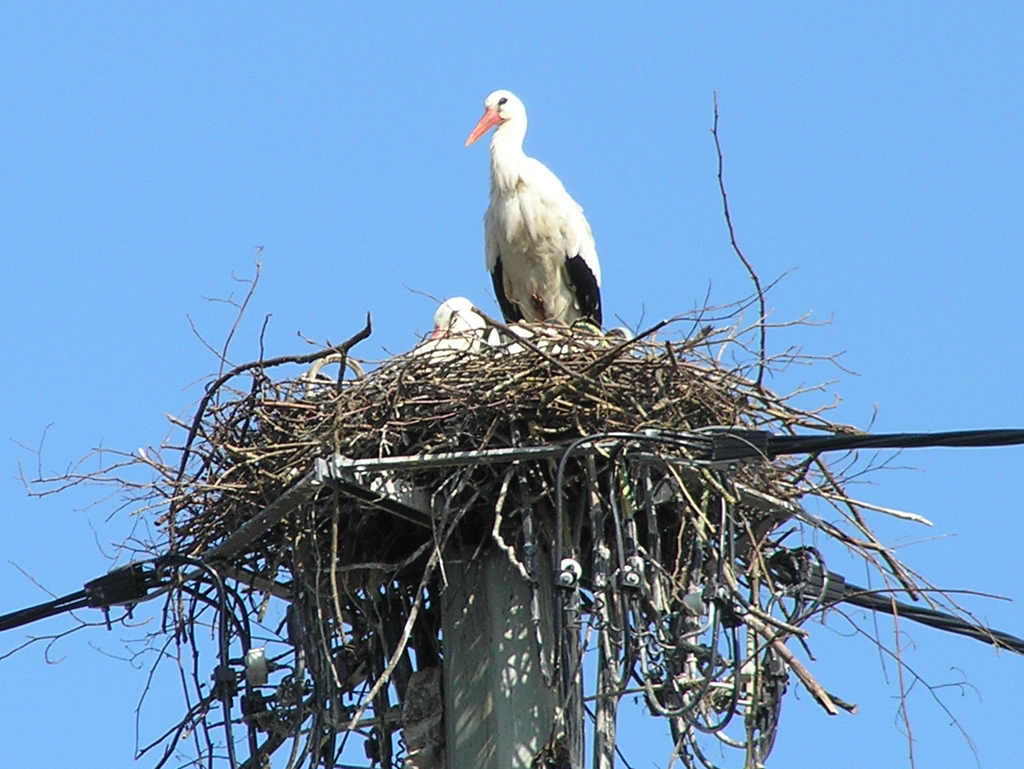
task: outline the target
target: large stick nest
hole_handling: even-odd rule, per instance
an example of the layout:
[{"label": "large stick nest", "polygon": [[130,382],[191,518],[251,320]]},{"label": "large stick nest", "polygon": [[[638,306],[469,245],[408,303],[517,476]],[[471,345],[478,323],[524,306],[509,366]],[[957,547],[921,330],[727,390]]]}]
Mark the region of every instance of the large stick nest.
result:
[{"label": "large stick nest", "polygon": [[[242,709],[252,767],[291,739],[293,765],[331,766],[353,730],[364,735],[371,762],[388,768],[408,757],[410,767],[435,766],[443,744],[437,723],[411,737],[408,703],[418,697],[417,674],[429,679],[443,657],[440,600],[444,558],[499,547],[535,592],[540,574],[558,573],[562,557],[578,560],[584,573],[558,611],[560,633],[606,636],[615,627],[628,629],[606,644],[603,701],[614,703],[631,686],[644,690],[649,711],[669,717],[677,742],[668,748],[686,765],[710,765],[698,743],[710,725],[738,714],[739,732],[724,741],[761,761],[770,749],[790,670],[829,711],[838,706],[783,645],[822,604],[796,577],[778,584],[779,557],[821,559],[817,550],[783,548],[783,535],[811,524],[861,555],[891,580],[913,589],[912,578],[878,543],[843,493],[842,475],[810,457],[717,468],[691,462],[684,449],[644,439],[645,431],[691,431],[716,425],[782,432],[851,430],[793,404],[808,390],[780,397],[761,385],[765,372],[808,360],[793,351],[768,360],[744,346],[762,327],[719,326],[704,312],[625,339],[586,328],[536,328],[530,338],[430,353],[421,349],[374,364],[366,375],[345,375],[348,351],[370,328],[336,349],[245,364],[210,385],[181,445],[146,451],[137,459],[157,471],[154,483],[130,488],[160,526],[157,540],[133,545],[149,556],[171,553],[202,558],[306,477],[317,458],[371,459],[517,447],[566,446],[591,436],[557,474],[558,459],[456,465],[433,469],[407,468],[376,477],[385,489],[423,492],[427,513],[420,521],[401,517],[329,484],[217,569],[232,582],[230,642],[240,654],[263,644],[273,661],[269,682],[247,679]],[[162,738],[163,763],[184,749],[182,734],[194,734],[193,758],[212,762],[221,728],[217,701],[196,663],[186,693],[189,715]],[[168,606],[179,640],[198,659],[202,645],[194,630],[224,604],[207,581],[172,594]],[[535,766],[555,766],[576,751],[571,711],[558,722]],[[537,648],[562,695],[573,692],[575,669],[557,662],[550,635]],[[839,525],[801,513],[794,502],[824,489],[839,513]],[[339,364],[340,383],[322,373],[325,361]],[[630,569],[643,575],[628,591],[620,586]],[[406,742],[395,742],[405,704]],[[745,619],[729,613],[734,601],[742,602]],[[714,589],[729,597],[714,609]]]},{"label": "large stick nest", "polygon": [[[279,496],[315,459],[336,453],[357,459],[512,446],[511,427],[519,426],[519,446],[567,444],[580,437],[610,432],[639,432],[649,428],[682,431],[711,426],[741,426],[778,432],[806,428],[831,432],[852,432],[850,427],[828,423],[820,410],[806,411],[790,405],[791,396],[781,397],[754,383],[758,371],[741,348],[744,363],[728,366],[720,361],[728,346],[739,346],[742,335],[732,328],[717,330],[701,327],[692,338],[660,341],[654,331],[629,340],[601,335],[589,329],[546,328],[542,339],[430,354],[407,353],[382,362],[368,376],[337,383],[315,373],[277,381],[259,365],[250,370],[251,386],[248,390],[222,390],[201,416],[189,454],[189,469],[175,489],[171,515],[162,519],[174,549],[195,555],[214,545]],[[758,488],[782,499],[797,499],[806,492],[806,465],[778,463],[761,466],[751,478]],[[781,367],[799,358],[786,354],[765,365]],[[274,560],[277,543],[268,542],[267,559]]]}]

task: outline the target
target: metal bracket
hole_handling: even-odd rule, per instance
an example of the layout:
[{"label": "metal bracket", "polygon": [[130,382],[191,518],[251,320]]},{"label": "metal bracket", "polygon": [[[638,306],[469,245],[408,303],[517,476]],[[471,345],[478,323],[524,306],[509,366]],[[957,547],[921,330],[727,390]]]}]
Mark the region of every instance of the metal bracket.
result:
[{"label": "metal bracket", "polygon": [[360,465],[354,461],[340,455],[334,455],[331,459],[316,458],[313,473],[319,483],[331,486],[345,494],[412,523],[430,529],[432,525],[431,518],[430,494],[426,489],[416,486],[406,479],[395,477],[386,472],[373,472],[357,469]]}]

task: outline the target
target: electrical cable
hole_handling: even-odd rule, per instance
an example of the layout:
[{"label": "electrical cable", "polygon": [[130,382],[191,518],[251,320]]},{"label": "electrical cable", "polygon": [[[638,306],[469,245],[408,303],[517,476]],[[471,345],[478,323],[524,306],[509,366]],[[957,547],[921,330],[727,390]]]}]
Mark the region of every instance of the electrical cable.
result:
[{"label": "electrical cable", "polygon": [[235,676],[230,666],[229,654],[230,636],[228,625],[227,596],[225,586],[218,572],[202,560],[180,555],[167,555],[118,567],[104,575],[86,583],[82,590],[39,605],[0,616],[0,632],[22,626],[38,620],[83,608],[98,608],[104,611],[109,628],[109,607],[121,605],[129,607],[158,595],[172,583],[166,572],[166,567],[176,565],[189,565],[202,571],[209,577],[217,591],[217,605],[219,617],[219,644],[220,662],[213,677],[224,708],[226,742],[230,768],[236,769],[237,765],[231,727],[231,705],[236,686]]},{"label": "electrical cable", "polygon": [[80,591],[31,607],[0,616],[0,632],[22,626],[38,620],[83,608],[99,608],[105,610],[117,605],[131,606],[150,597],[149,591],[167,583],[159,567],[160,558],[134,562],[114,569],[102,576],[86,583]]},{"label": "electrical cable", "polygon": [[902,617],[943,631],[965,636],[1024,655],[1024,640],[1005,632],[989,628],[943,611],[894,600],[888,591],[875,591],[846,582],[843,576],[825,569],[819,552],[810,548],[779,550],[767,559],[777,581],[799,588],[801,595],[814,595],[811,609],[804,613],[804,618],[815,612],[840,603],[846,603],[873,611]]},{"label": "electrical cable", "polygon": [[39,605],[23,609],[0,616],[0,631],[8,630],[56,615],[82,608],[88,607],[88,600],[83,590]]},{"label": "electrical cable", "polygon": [[934,447],[992,447],[1024,444],[1024,429],[997,429],[924,433],[899,433],[868,435],[799,436],[773,435],[769,437],[767,454],[770,458],[790,454],[811,454],[826,451],[861,449],[900,449]]},{"label": "electrical cable", "polygon": [[687,448],[698,458],[715,463],[774,458],[785,455],[822,453],[828,451],[846,451],[860,449],[901,449],[935,447],[992,447],[1024,444],[1024,429],[1003,429],[910,433],[807,435],[777,435],[764,431],[730,427],[713,426],[690,432],[655,430],[649,432],[653,435]]},{"label": "electrical cable", "polygon": [[1024,640],[1008,633],[973,623],[951,614],[894,600],[888,597],[855,585],[847,583],[842,601],[854,605],[874,611],[902,617],[943,631],[965,636],[1024,655]]},{"label": "electrical cable", "polygon": [[224,709],[224,724],[229,765],[233,769],[237,769],[237,761],[233,739],[231,715],[232,703],[237,686],[235,676],[230,666],[229,650],[230,644],[226,590],[220,575],[214,568],[200,559],[177,554],[162,557],[161,562],[166,565],[187,565],[201,570],[209,577],[217,592],[218,598],[218,615],[219,664],[214,673],[214,683]]}]

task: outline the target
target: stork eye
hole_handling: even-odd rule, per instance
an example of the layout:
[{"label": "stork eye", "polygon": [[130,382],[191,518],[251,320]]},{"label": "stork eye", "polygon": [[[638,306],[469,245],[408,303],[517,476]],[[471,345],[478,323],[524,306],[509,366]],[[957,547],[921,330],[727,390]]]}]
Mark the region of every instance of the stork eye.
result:
[{"label": "stork eye", "polygon": [[502,106],[507,103],[508,100],[507,97],[501,97],[498,101],[498,107]]}]

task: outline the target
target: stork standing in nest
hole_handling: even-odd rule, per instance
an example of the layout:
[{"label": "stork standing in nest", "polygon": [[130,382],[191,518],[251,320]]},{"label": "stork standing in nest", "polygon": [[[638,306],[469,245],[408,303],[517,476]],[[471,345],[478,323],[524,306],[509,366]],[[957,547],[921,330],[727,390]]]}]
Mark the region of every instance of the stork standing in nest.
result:
[{"label": "stork standing in nest", "polygon": [[527,116],[522,102],[509,91],[498,90],[488,96],[485,102],[485,112],[467,139],[466,146],[472,144],[491,128],[497,126],[491,142],[490,203],[484,218],[486,266],[492,277],[497,299],[506,321],[560,321],[569,325],[582,318],[601,326],[600,269],[593,236],[582,209],[566,191],[559,179],[545,165],[523,153],[522,145],[527,129]]}]

